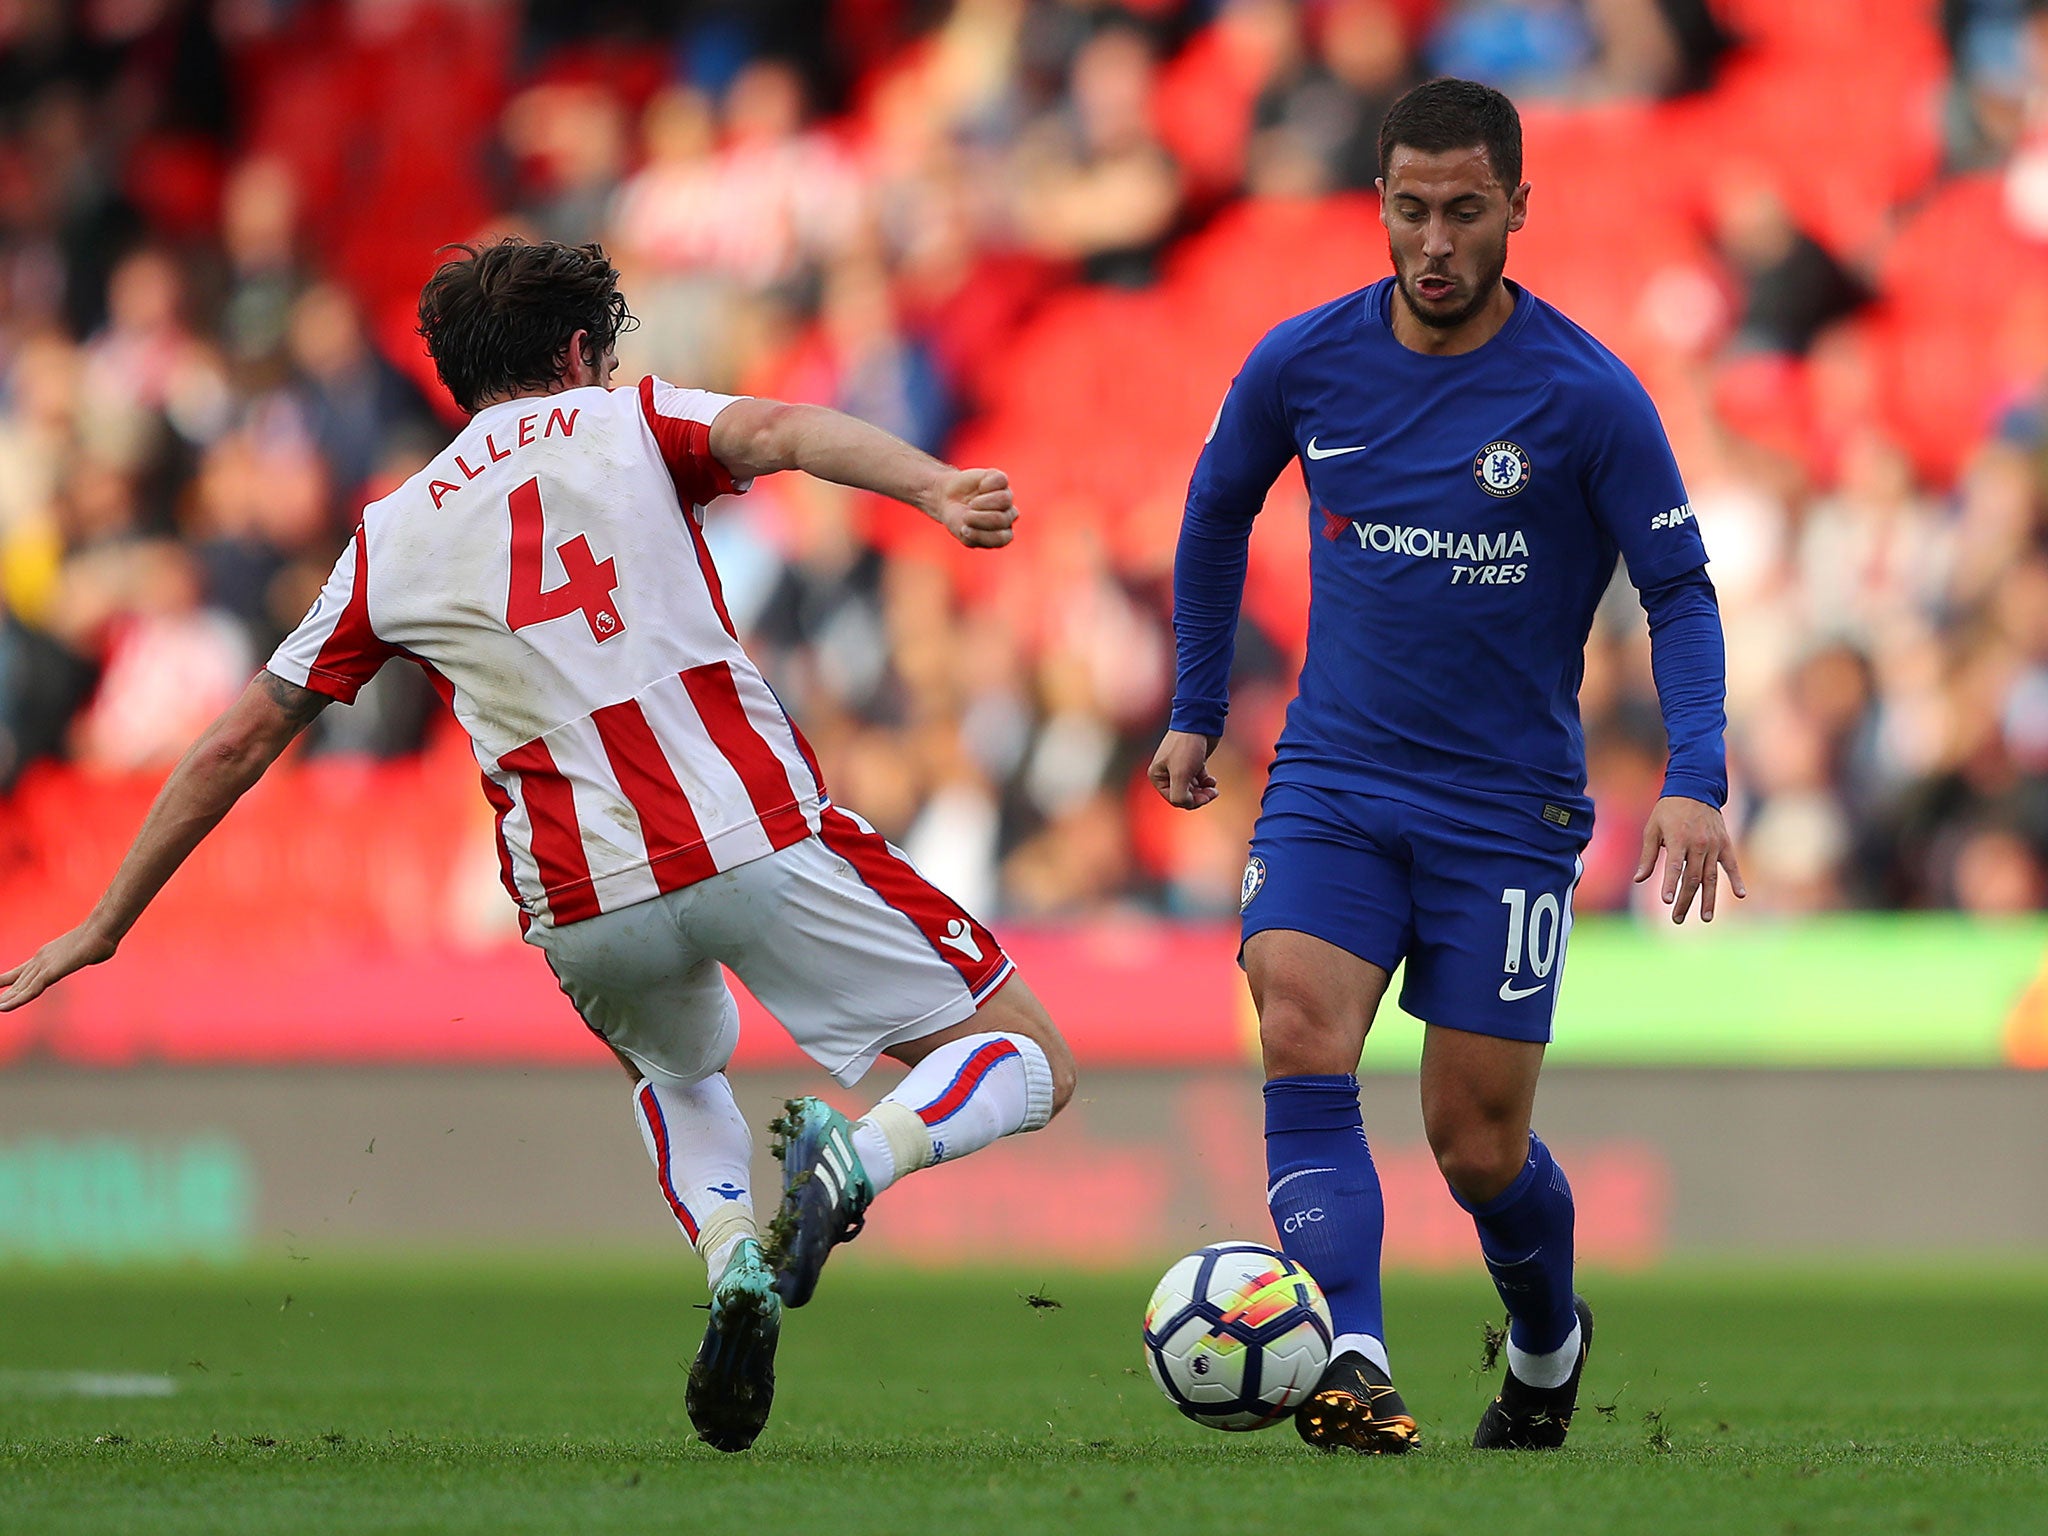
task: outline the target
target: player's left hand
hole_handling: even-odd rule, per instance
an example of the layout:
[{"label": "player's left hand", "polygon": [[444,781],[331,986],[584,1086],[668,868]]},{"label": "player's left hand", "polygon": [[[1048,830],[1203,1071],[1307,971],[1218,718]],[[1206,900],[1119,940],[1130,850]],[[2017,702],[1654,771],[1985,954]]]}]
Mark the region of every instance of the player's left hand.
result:
[{"label": "player's left hand", "polygon": [[26,1004],[59,980],[84,967],[103,962],[115,954],[116,944],[88,922],[48,942],[26,961],[0,973],[0,1014]]},{"label": "player's left hand", "polygon": [[1149,770],[1149,779],[1159,794],[1170,804],[1183,809],[1198,809],[1214,801],[1220,793],[1218,782],[1206,766],[1221,738],[1170,729],[1164,736]]},{"label": "player's left hand", "polygon": [[933,515],[957,541],[970,548],[1000,548],[1013,540],[1013,525],[1018,515],[1007,474],[998,469],[969,469],[953,471],[940,483]]},{"label": "player's left hand", "polygon": [[1660,849],[1667,850],[1661,899],[1673,908],[1673,923],[1684,922],[1695,895],[1699,894],[1701,921],[1711,922],[1715,912],[1719,869],[1725,866],[1733,895],[1746,898],[1746,890],[1736,859],[1733,840],[1718,807],[1682,796],[1665,796],[1656,803],[1646,825],[1642,850],[1634,880],[1640,884],[1653,874]]}]

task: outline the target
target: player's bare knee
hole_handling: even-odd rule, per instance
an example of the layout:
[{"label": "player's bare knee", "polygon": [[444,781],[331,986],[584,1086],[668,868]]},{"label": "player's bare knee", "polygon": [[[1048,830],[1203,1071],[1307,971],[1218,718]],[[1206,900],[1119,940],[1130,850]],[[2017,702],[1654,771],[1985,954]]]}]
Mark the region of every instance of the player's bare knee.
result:
[{"label": "player's bare knee", "polygon": [[1018,1029],[1036,1043],[1044,1054],[1052,1079],[1051,1117],[1056,1117],[1072,1099],[1077,1086],[1078,1070],[1075,1058],[1063,1036],[1041,1008],[1040,1017],[1029,1029]]},{"label": "player's bare knee", "polygon": [[1467,1156],[1462,1151],[1438,1155],[1438,1166],[1448,1186],[1467,1204],[1483,1205],[1496,1197],[1513,1182],[1514,1171],[1502,1172],[1496,1160],[1483,1156]]},{"label": "player's bare knee", "polygon": [[1311,1009],[1291,998],[1269,996],[1260,1017],[1260,1038],[1263,1063],[1268,1078],[1313,1074],[1340,1074],[1354,1071],[1358,1062],[1355,1053],[1346,1061],[1346,1048],[1337,1029]]},{"label": "player's bare knee", "polygon": [[1071,1050],[1057,1030],[1052,1029],[1049,1040],[1039,1040],[1051,1070],[1053,1086],[1052,1116],[1056,1117],[1072,1099],[1078,1083],[1077,1064]]},{"label": "player's bare knee", "polygon": [[1497,1197],[1515,1181],[1528,1155],[1527,1135],[1508,1136],[1500,1125],[1481,1120],[1454,1128],[1429,1127],[1429,1140],[1440,1171],[1448,1186],[1468,1204],[1483,1204]]},{"label": "player's bare knee", "polygon": [[1031,1039],[1042,1050],[1052,1077],[1052,1115],[1056,1117],[1072,1098],[1077,1085],[1078,1071],[1073,1052],[1043,1005],[1020,974],[1014,974],[979,1010],[974,1021],[978,1028],[1015,1034]]}]

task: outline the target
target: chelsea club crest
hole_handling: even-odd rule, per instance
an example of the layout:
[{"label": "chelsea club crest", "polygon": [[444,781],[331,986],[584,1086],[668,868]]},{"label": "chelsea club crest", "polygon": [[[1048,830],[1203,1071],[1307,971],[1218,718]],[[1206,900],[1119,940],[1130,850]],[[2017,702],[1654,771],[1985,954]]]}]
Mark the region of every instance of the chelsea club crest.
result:
[{"label": "chelsea club crest", "polygon": [[1530,458],[1520,446],[1510,441],[1501,440],[1488,443],[1473,460],[1473,473],[1480,487],[1494,497],[1503,498],[1515,495],[1526,486],[1530,471]]},{"label": "chelsea club crest", "polygon": [[1240,911],[1245,910],[1261,889],[1266,877],[1266,867],[1262,858],[1254,854],[1248,861],[1244,871],[1241,886]]}]

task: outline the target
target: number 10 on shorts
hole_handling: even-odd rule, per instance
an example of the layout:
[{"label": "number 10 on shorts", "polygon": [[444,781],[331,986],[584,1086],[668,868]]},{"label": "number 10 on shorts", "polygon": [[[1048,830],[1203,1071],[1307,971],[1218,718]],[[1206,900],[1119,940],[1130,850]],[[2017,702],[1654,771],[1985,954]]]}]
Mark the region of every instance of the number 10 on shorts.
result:
[{"label": "number 10 on shorts", "polygon": [[1539,980],[1548,978],[1558,957],[1563,929],[1563,918],[1559,898],[1551,892],[1539,893],[1531,903],[1527,888],[1505,888],[1500,899],[1508,909],[1506,945],[1503,968],[1510,975],[1521,975],[1525,952],[1530,972]]}]

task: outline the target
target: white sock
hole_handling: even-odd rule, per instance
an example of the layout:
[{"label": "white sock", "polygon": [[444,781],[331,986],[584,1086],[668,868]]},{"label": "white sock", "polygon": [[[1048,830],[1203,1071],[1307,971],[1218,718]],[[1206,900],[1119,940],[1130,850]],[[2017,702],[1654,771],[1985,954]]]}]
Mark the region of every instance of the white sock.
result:
[{"label": "white sock", "polygon": [[711,1281],[719,1279],[738,1241],[757,1236],[756,1221],[750,1191],[751,1132],[739,1110],[726,1077],[720,1072],[689,1086],[643,1079],[634,1089],[635,1116],[664,1197],[683,1232],[706,1263]]},{"label": "white sock", "polygon": [[854,1127],[853,1145],[878,1193],[899,1178],[928,1165],[964,1156],[1012,1133],[1042,1128],[1051,1117],[1053,1090],[1051,1070],[1041,1046],[1020,1034],[984,1033],[950,1042],[932,1051]]},{"label": "white sock", "polygon": [[1581,1339],[1581,1326],[1576,1320],[1568,1337],[1558,1349],[1544,1354],[1531,1354],[1521,1350],[1510,1340],[1506,1347],[1509,1367],[1517,1379],[1531,1387],[1548,1390],[1563,1386],[1577,1363]]},{"label": "white sock", "polygon": [[1362,1333],[1347,1333],[1337,1335],[1332,1341],[1330,1353],[1332,1361],[1346,1353],[1355,1353],[1364,1357],[1391,1378],[1390,1362],[1385,1344],[1378,1338]]}]

